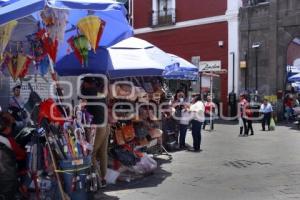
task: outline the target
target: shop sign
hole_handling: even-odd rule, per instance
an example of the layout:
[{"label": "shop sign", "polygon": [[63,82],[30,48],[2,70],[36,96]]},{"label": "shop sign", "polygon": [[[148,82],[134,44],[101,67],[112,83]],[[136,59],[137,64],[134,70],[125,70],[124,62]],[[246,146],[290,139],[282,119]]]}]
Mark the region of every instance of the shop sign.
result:
[{"label": "shop sign", "polygon": [[210,72],[221,71],[221,61],[219,60],[215,61],[201,61],[199,64],[199,71],[206,72]]},{"label": "shop sign", "polygon": [[240,61],[240,68],[243,69],[247,68],[247,66],[246,61]]}]

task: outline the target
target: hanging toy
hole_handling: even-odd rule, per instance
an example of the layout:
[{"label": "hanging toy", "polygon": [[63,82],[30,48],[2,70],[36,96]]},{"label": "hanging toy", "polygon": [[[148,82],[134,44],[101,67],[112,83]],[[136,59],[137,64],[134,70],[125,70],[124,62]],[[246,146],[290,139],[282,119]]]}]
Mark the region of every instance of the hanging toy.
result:
[{"label": "hanging toy", "polygon": [[49,33],[49,37],[53,39],[53,40],[57,39],[59,41],[63,41],[64,37],[65,31],[66,26],[69,13],[67,10],[53,8],[47,7],[42,11],[41,11],[40,15],[46,28],[48,33]]},{"label": "hanging toy", "polygon": [[75,55],[78,59],[82,65],[82,66],[86,66],[88,65],[87,60],[88,62],[88,52],[90,48],[90,46],[88,40],[85,36],[81,35],[80,36],[74,37],[72,36],[68,41],[68,42],[73,50],[75,54]]},{"label": "hanging toy", "polygon": [[58,44],[58,40],[56,39],[53,40],[53,39],[49,37],[49,35],[46,31],[45,29],[41,29],[41,30],[37,32],[37,37],[41,40],[42,44],[43,47],[54,63],[55,63],[57,54]]},{"label": "hanging toy", "polygon": [[28,70],[29,66],[29,65],[31,62],[31,58],[20,53],[14,55],[10,53],[8,53],[7,56],[7,62],[8,70],[10,74],[14,81],[15,81],[19,78],[24,78]]},{"label": "hanging toy", "polygon": [[2,26],[0,26],[0,66],[4,60],[4,58],[3,54],[9,41],[11,37],[11,35],[14,29],[18,23],[17,21],[12,21]]},{"label": "hanging toy", "polygon": [[49,60],[48,56],[44,57],[39,63],[39,72],[41,76],[44,76],[48,73],[49,69]]},{"label": "hanging toy", "polygon": [[97,48],[101,37],[102,36],[105,25],[105,22],[102,20],[97,16],[90,15],[81,19],[78,23],[77,26],[81,33],[82,34],[86,37],[91,45],[92,49],[93,49],[95,53]]}]

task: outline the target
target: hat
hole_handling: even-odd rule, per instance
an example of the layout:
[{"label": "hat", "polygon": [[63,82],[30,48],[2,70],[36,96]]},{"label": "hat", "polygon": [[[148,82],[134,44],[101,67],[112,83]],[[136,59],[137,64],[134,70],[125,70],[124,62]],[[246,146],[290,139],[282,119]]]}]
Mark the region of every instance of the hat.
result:
[{"label": "hat", "polygon": [[21,89],[21,83],[17,83],[13,88],[14,91],[16,88]]}]

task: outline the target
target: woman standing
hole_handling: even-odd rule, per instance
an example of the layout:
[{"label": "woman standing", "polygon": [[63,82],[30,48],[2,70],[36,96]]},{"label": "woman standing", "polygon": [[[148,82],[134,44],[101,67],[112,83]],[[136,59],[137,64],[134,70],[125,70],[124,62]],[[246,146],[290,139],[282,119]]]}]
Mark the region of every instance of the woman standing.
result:
[{"label": "woman standing", "polygon": [[[178,134],[180,138],[181,138],[179,143],[180,148],[184,148],[183,141],[182,141],[185,136],[184,137],[182,136],[186,134],[185,133],[187,128],[187,125],[185,130],[182,125],[186,125],[181,123],[182,116],[184,108],[185,100],[185,95],[184,91],[180,90],[177,90],[175,95],[174,98],[174,102],[173,100],[172,107],[174,108],[175,112],[173,117],[176,122],[176,139],[178,145]],[[179,135],[178,133],[179,131]]]},{"label": "woman standing", "polygon": [[[240,127],[240,132],[239,136],[244,136],[248,136],[247,125],[247,121],[245,111],[247,104],[248,106],[248,101],[246,100],[246,96],[243,94],[241,94],[240,97],[239,105],[240,113],[239,123]],[[244,135],[243,134],[244,132]]]},{"label": "woman standing", "polygon": [[193,143],[193,147],[194,147],[193,151],[198,152],[200,152],[201,138],[201,127],[205,119],[204,112],[205,108],[200,96],[200,94],[193,99],[192,104],[190,108],[190,110],[192,113],[193,118],[192,119],[192,129]]},{"label": "woman standing", "polygon": [[203,130],[205,130],[206,123],[207,125],[209,121],[210,127],[210,131],[214,130],[214,115],[216,107],[216,105],[212,101],[211,96],[207,96],[207,100],[204,105],[205,107],[205,120],[203,126]]}]

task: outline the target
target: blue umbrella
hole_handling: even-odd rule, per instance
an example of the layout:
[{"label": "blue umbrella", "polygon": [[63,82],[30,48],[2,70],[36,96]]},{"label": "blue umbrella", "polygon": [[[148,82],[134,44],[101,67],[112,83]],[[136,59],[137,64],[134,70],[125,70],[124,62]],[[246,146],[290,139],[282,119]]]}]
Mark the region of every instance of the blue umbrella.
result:
[{"label": "blue umbrella", "polygon": [[178,63],[178,65],[168,66],[165,70],[163,76],[167,79],[171,79],[190,80],[197,80],[198,78],[198,67],[197,67],[191,63],[184,59],[178,56],[171,54],[169,54],[175,63]]},{"label": "blue umbrella", "polygon": [[88,56],[89,65],[84,69],[74,55],[69,55],[64,57],[56,66],[56,70],[60,76],[74,76],[89,73],[107,74],[111,78],[118,78],[138,76],[161,76],[166,67],[170,67],[176,64],[170,56],[166,53],[157,47],[150,43],[144,40],[133,37],[131,37],[114,45],[107,49],[103,48],[98,48],[96,54],[90,52]]},{"label": "blue umbrella", "polygon": [[122,4],[112,0],[43,0],[0,0],[0,25],[8,22],[12,20],[19,19],[32,14],[37,20],[40,20],[39,12],[45,8],[45,6],[54,8],[65,9],[69,11],[69,16],[64,39],[60,44],[57,56],[58,63],[67,53],[68,46],[67,40],[72,36],[77,34],[76,24],[81,18],[91,14],[99,17],[106,22],[106,25],[101,39],[99,45],[100,46],[108,47],[128,37],[132,36],[133,31],[126,18],[126,10]]},{"label": "blue umbrella", "polygon": [[288,81],[291,82],[299,82],[300,80],[300,73],[297,74],[292,76],[288,78]]}]

